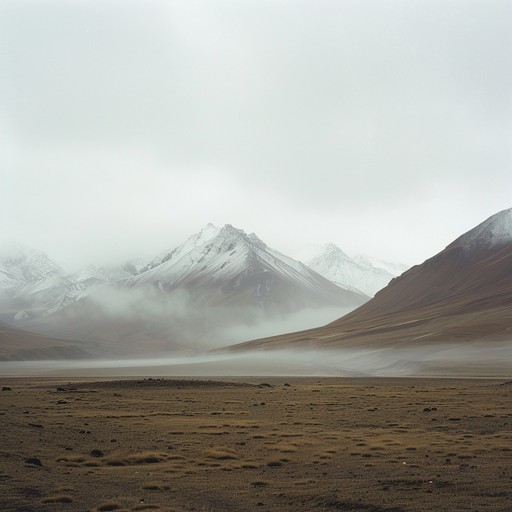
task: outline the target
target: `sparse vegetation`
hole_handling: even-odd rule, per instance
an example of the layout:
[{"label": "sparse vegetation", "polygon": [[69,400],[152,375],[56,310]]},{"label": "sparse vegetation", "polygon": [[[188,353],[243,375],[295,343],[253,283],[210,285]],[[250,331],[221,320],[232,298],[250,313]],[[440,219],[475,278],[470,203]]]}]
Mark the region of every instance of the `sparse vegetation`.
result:
[{"label": "sparse vegetation", "polygon": [[[214,380],[203,386],[172,385],[157,379],[139,387],[137,380],[108,384],[54,382],[50,385],[29,386],[23,378],[13,383],[17,393],[2,393],[0,482],[13,490],[2,503],[4,510],[63,510],[67,512],[142,511],[183,512],[187,510],[301,512],[339,510],[428,512],[432,510],[465,511],[469,499],[474,510],[508,510],[512,477],[512,437],[509,387],[493,381],[294,379],[293,392],[277,378],[262,388],[258,382],[215,386]],[[55,387],[73,391],[72,399],[65,395],[66,409],[55,404]]]}]

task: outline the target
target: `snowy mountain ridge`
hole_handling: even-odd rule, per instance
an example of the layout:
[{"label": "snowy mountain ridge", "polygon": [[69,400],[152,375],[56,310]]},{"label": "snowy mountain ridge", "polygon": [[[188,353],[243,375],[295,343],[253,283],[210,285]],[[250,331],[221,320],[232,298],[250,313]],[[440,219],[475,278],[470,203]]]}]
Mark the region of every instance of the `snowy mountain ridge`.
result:
[{"label": "snowy mountain ridge", "polygon": [[363,302],[380,287],[384,286],[396,274],[374,267],[362,257],[353,259],[333,244],[314,249],[315,256],[305,264],[268,247],[255,233],[248,233],[229,224],[220,228],[210,223],[179,246],[162,253],[148,262],[134,260],[122,265],[107,267],[88,266],[70,274],[42,252],[18,247],[0,253],[0,286],[3,296],[17,301],[20,308],[18,317],[22,319],[49,315],[78,302],[103,287],[113,286],[127,288],[149,285],[164,292],[183,287],[197,294],[220,287],[225,301],[228,295],[233,296],[243,288],[246,298],[251,296],[261,305],[290,300],[282,290],[294,288],[297,295],[306,304],[310,299],[318,305],[324,301],[333,305],[340,301],[350,307]]},{"label": "snowy mountain ridge", "polygon": [[0,287],[5,288],[55,278],[59,278],[63,276],[65,272],[63,268],[51,259],[43,252],[16,244],[10,244],[1,248],[0,253]]},{"label": "snowy mountain ridge", "polygon": [[332,242],[322,246],[309,246],[300,252],[304,263],[324,277],[345,288],[359,291],[367,295],[372,296],[387,285],[389,281],[407,269],[405,265],[386,262],[362,255],[351,257]]},{"label": "snowy mountain ridge", "polygon": [[[167,254],[160,262],[154,261],[145,269],[125,282],[125,286],[132,287],[150,284],[162,291],[182,288],[206,291],[220,286],[222,301],[244,289],[245,299],[249,301],[249,296],[256,297],[259,304],[264,305],[277,300],[274,295],[285,289],[295,289],[305,302],[310,299],[317,303],[326,302],[330,304],[341,303],[353,304],[365,302],[366,297],[362,292],[343,289],[322,277],[305,265],[269,247],[256,235],[227,224],[221,228],[210,225],[188,239],[183,244]],[[286,300],[282,294],[283,303],[293,301],[289,296]]]},{"label": "snowy mountain ridge", "polygon": [[[10,314],[3,314],[4,320],[28,320],[34,317],[46,316],[56,312],[76,302],[89,295],[95,289],[129,277],[135,273],[140,266],[136,261],[131,261],[122,266],[104,267],[97,267],[90,265],[70,274],[61,266],[43,252],[17,244],[10,244],[0,249],[0,298]],[[10,311],[14,308],[8,304],[15,304],[16,311]]]},{"label": "snowy mountain ridge", "polygon": [[494,247],[508,244],[512,242],[512,208],[508,208],[493,215],[477,226],[461,236],[452,243],[451,246],[462,246],[464,250],[469,251],[477,246]]}]

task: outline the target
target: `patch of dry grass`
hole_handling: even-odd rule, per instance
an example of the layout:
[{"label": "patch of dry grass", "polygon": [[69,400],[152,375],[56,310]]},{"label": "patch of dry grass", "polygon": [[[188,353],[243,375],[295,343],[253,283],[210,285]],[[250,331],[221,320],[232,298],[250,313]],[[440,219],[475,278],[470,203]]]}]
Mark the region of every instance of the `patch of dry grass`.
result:
[{"label": "patch of dry grass", "polygon": [[[218,511],[326,512],[358,504],[369,510],[401,510],[409,512],[430,512],[434,510],[465,511],[469,502],[473,510],[507,510],[511,496],[512,467],[510,390],[490,381],[299,379],[287,388],[278,379],[271,381],[273,388],[196,386],[187,387],[120,385],[94,388],[92,384],[59,395],[67,402],[63,408],[55,404],[55,386],[71,389],[70,382],[34,385],[21,379],[13,384],[17,392],[1,394],[0,428],[2,432],[2,456],[0,460],[0,490],[10,488],[2,497],[4,510],[120,511]],[[32,457],[41,460],[41,467],[22,463]],[[45,425],[36,429],[29,424]]]},{"label": "patch of dry grass", "polygon": [[205,451],[205,455],[208,459],[219,460],[235,460],[239,458],[238,454],[233,451],[222,449],[210,448]]},{"label": "patch of dry grass", "polygon": [[74,499],[73,496],[69,495],[57,495],[53,496],[49,496],[42,499],[41,502],[45,504],[57,503],[61,503],[68,504],[73,503]]}]

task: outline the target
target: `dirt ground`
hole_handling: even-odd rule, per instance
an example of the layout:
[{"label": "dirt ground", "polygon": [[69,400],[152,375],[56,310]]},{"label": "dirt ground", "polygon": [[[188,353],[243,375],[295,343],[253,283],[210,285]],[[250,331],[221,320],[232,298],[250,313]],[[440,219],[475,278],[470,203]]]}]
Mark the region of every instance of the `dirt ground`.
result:
[{"label": "dirt ground", "polygon": [[512,512],[512,384],[501,380],[297,378],[233,379],[226,381],[162,379],[136,379],[121,381],[102,381],[0,378],[0,510],[5,511],[223,511],[343,511],[386,512],[441,511]]}]

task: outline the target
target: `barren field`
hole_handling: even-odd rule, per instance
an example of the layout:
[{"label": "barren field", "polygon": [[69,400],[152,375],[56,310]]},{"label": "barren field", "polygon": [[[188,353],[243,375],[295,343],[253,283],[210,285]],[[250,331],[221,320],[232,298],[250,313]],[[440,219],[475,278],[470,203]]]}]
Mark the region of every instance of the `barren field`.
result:
[{"label": "barren field", "polygon": [[299,378],[293,377],[221,381],[164,379],[109,381],[4,378],[0,382],[0,510],[5,511],[237,511],[340,511],[385,512],[439,511],[512,512],[512,383],[494,380]]}]

